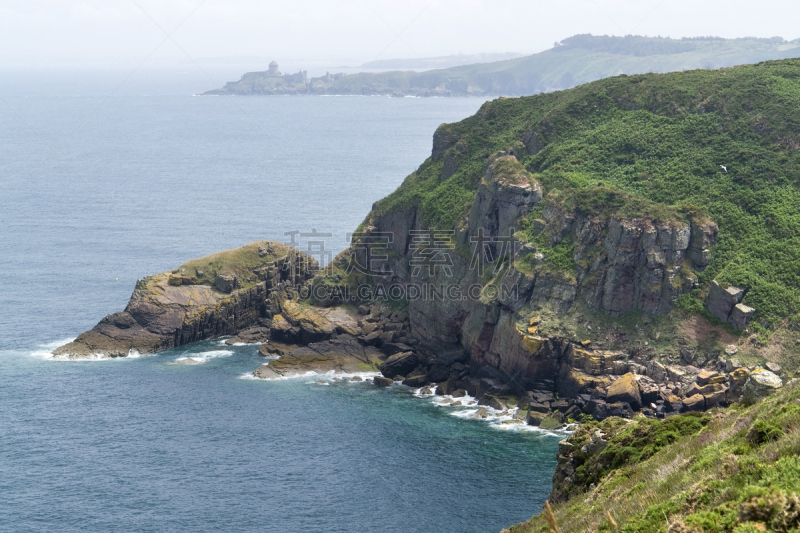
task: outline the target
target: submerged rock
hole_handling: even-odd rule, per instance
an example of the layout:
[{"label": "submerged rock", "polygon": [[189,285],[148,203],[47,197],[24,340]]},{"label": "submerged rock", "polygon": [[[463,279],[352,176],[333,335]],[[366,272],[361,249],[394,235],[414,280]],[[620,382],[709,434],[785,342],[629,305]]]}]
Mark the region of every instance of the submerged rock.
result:
[{"label": "submerged rock", "polygon": [[380,376],[375,376],[373,379],[373,383],[378,387],[382,388],[391,386],[393,384],[393,380],[392,379]]}]

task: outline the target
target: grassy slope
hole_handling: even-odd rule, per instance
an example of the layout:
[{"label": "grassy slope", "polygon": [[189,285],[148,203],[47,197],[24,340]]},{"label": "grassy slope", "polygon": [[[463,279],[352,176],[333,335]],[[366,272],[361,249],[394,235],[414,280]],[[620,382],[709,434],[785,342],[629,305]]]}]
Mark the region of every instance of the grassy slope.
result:
[{"label": "grassy slope", "polygon": [[[552,508],[561,532],[608,531],[639,532],[696,531],[713,532],[798,531],[800,522],[800,386],[790,385],[771,397],[751,407],[736,405],[723,411],[693,416],[684,415],[662,421],[639,419],[615,435],[604,452],[578,469],[586,492]],[[511,533],[550,532],[551,528],[542,514],[509,529]],[[612,418],[602,423],[604,427],[620,426]],[[581,431],[588,434],[594,430],[594,425]],[[609,513],[619,527],[614,527],[608,517]],[[589,489],[589,483],[596,483],[596,489]]]},{"label": "grassy slope", "polygon": [[[195,284],[213,285],[217,273],[224,275],[232,275],[237,276],[240,288],[248,289],[255,285],[259,280],[263,280],[263,275],[257,272],[293,251],[291,248],[279,243],[264,241],[258,241],[237,248],[224,251],[188,261],[177,268],[176,272],[195,278]],[[259,249],[270,245],[273,252],[262,257],[259,253]]]},{"label": "grassy slope", "polygon": [[[705,289],[712,279],[749,288],[744,302],[757,309],[757,320],[769,328],[785,320],[800,322],[800,178],[800,60],[785,60],[719,70],[615,77],[587,84],[570,90],[515,99],[504,98],[485,104],[476,115],[456,124],[443,126],[467,146],[457,173],[443,183],[439,179],[442,163],[428,160],[391,195],[376,205],[377,213],[418,205],[428,227],[448,228],[461,224],[474,195],[488,156],[496,150],[519,145],[526,131],[533,129],[543,139],[541,152],[522,161],[542,185],[546,195],[570,198],[573,203],[588,210],[603,208],[596,201],[597,183],[620,204],[616,207],[631,214],[662,210],[666,213],[705,211],[721,227],[712,265],[700,276]],[[689,310],[699,310],[703,293],[697,293],[681,302]]]}]

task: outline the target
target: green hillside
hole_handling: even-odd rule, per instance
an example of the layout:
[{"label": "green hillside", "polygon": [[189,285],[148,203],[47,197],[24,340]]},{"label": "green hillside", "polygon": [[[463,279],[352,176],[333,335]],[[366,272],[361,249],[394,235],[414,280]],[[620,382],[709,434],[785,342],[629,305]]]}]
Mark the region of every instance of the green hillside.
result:
[{"label": "green hillside", "polygon": [[569,37],[550,50],[515,59],[418,72],[404,71],[353,74],[339,78],[327,77],[312,78],[306,83],[268,77],[265,72],[246,73],[239,82],[229,82],[223,89],[211,91],[206,94],[333,94],[434,96],[497,95],[518,96],[569,88],[588,82],[616,75],[718,68],[800,56],[800,40],[788,42],[782,38],[762,39],[751,38],[727,39],[709,37],[686,39],[635,36],[617,37],[587,35]]},{"label": "green hillside", "polygon": [[[378,214],[417,205],[426,225],[446,229],[460,224],[473,201],[489,155],[511,147],[543,187],[546,201],[564,202],[578,210],[593,212],[611,207],[633,216],[709,215],[719,226],[719,240],[711,264],[700,276],[701,288],[679,301],[684,310],[699,311],[711,279],[747,288],[744,302],[757,310],[753,329],[800,324],[800,60],[785,60],[727,69],[612,77],[564,91],[519,98],[502,98],[485,104],[476,115],[456,124],[443,125],[436,135],[458,141],[450,152],[458,170],[442,182],[443,159],[426,161],[397,191],[375,205]],[[542,250],[545,256],[563,256],[563,250]],[[559,262],[563,268],[570,269],[569,253]]]},{"label": "green hillside", "polygon": [[640,418],[630,423],[618,418],[585,424],[570,440],[574,449],[581,449],[599,429],[609,444],[600,453],[582,455],[583,463],[576,469],[577,495],[528,521],[511,528],[503,533],[553,533],[553,523],[561,533],[596,531],[636,533],[752,533],[763,531],[786,533],[800,531],[800,390],[796,383],[753,406],[735,405],[727,409],[704,414],[694,413],[658,420]]}]

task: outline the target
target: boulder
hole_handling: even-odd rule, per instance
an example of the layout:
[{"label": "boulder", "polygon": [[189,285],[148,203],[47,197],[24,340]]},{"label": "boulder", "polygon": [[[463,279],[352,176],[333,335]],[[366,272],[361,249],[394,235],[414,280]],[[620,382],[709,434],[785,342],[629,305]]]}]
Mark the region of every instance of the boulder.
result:
[{"label": "boulder", "polygon": [[739,359],[734,357],[730,359],[725,362],[725,370],[729,373],[737,369],[742,367],[741,363]]},{"label": "boulder", "polygon": [[701,387],[710,383],[723,383],[727,381],[725,377],[721,374],[717,372],[704,370],[697,374],[696,381]]},{"label": "boulder", "polygon": [[455,390],[455,385],[453,380],[447,380],[449,381],[444,381],[438,384],[435,391],[435,394],[440,396],[449,395]]},{"label": "boulder", "polygon": [[393,378],[401,374],[406,375],[413,370],[419,365],[419,359],[416,353],[408,351],[410,352],[402,352],[391,356],[380,366],[380,370],[383,375],[389,378]]},{"label": "boulder", "polygon": [[744,391],[744,387],[748,380],[750,372],[747,368],[739,367],[728,374],[729,391],[728,392],[728,402],[734,402],[739,401]]},{"label": "boulder", "polygon": [[701,386],[694,382],[686,391],[686,396],[692,396],[696,394],[700,394],[706,396],[720,391],[727,388],[727,386],[721,383],[710,383]]},{"label": "boulder", "polygon": [[366,345],[371,346],[379,346],[382,342],[381,336],[383,331],[377,330],[370,333],[363,337],[363,341]]},{"label": "boulder", "polygon": [[401,343],[387,343],[381,346],[381,351],[388,356],[403,352],[412,351],[411,347],[405,344]]},{"label": "boulder", "polygon": [[564,425],[564,415],[559,412],[554,412],[549,416],[543,419],[539,424],[539,428],[546,430],[556,430],[562,428]]},{"label": "boulder", "polygon": [[741,303],[737,303],[733,308],[728,321],[738,330],[744,330],[748,325],[755,313],[756,310]]},{"label": "boulder", "polygon": [[645,383],[639,382],[640,393],[641,395],[642,405],[648,405],[652,403],[656,403],[660,399],[661,391],[658,386],[654,383]]},{"label": "boulder", "polygon": [[421,373],[417,373],[407,377],[407,378],[402,381],[402,384],[411,387],[421,387],[425,385],[429,382],[427,375]]},{"label": "boulder", "polygon": [[637,410],[641,408],[642,404],[641,396],[638,382],[634,374],[629,373],[622,376],[613,383],[608,389],[605,400],[609,403],[624,402],[630,404],[633,408]]},{"label": "boulder", "polygon": [[507,408],[507,405],[500,399],[493,395],[489,394],[485,394],[478,402],[479,405],[485,405],[497,410],[503,410]]},{"label": "boulder", "polygon": [[716,280],[712,281],[707,302],[708,311],[714,316],[723,322],[727,322],[735,305],[740,303],[744,295],[744,290],[740,288],[734,287],[723,288]]},{"label": "boulder", "polygon": [[551,408],[560,412],[565,413],[569,409],[571,405],[569,401],[563,399],[559,399],[551,403]]},{"label": "boulder", "polygon": [[608,441],[603,438],[603,434],[598,427],[592,435],[588,443],[581,448],[581,452],[582,452],[590,456],[594,456],[603,452],[608,445]]},{"label": "boulder", "polygon": [[757,369],[751,373],[744,387],[742,399],[743,403],[751,404],[757,402],[758,400],[771,394],[783,386],[781,378],[769,370]]},{"label": "boulder", "polygon": [[693,411],[703,411],[705,408],[705,397],[699,393],[683,399],[682,404],[682,412]]},{"label": "boulder", "polygon": [[273,317],[270,329],[270,338],[282,342],[293,344],[299,341],[299,328],[295,327],[290,323],[280,314]]},{"label": "boulder", "polygon": [[717,406],[725,402],[727,397],[728,387],[724,385],[717,385],[719,389],[704,395],[706,408],[709,408]]},{"label": "boulder", "polygon": [[624,418],[633,418],[634,412],[630,404],[626,402],[617,402],[613,403],[608,403],[606,406],[608,416],[614,416]]},{"label": "boulder", "polygon": [[539,426],[542,421],[548,416],[548,412],[528,411],[526,418],[526,424],[534,426]]},{"label": "boulder", "polygon": [[225,344],[230,345],[234,345],[242,343],[245,344],[259,344],[267,342],[269,340],[270,332],[270,328],[261,325],[257,325],[250,328],[245,329],[235,336],[226,340]]},{"label": "boulder", "polygon": [[682,402],[680,398],[676,395],[672,393],[666,392],[662,392],[661,398],[664,402],[665,408],[669,411],[678,411],[682,406]]},{"label": "boulder", "polygon": [[391,386],[393,384],[393,380],[392,379],[380,376],[375,376],[373,379],[373,383],[378,387],[383,388]]},{"label": "boulder", "polygon": [[484,419],[488,417],[488,413],[484,407],[479,407],[475,414],[474,413],[473,418],[478,419]]}]

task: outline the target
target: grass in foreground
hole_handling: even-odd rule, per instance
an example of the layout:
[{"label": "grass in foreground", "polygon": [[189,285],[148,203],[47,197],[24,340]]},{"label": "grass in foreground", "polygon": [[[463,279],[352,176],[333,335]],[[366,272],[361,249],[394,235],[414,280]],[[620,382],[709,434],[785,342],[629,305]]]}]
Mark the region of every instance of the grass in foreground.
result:
[{"label": "grass in foreground", "polygon": [[[657,421],[640,419],[623,429],[612,438],[606,451],[586,466],[582,479],[585,491],[563,503],[552,506],[552,517],[546,512],[509,529],[508,533],[551,532],[553,519],[561,532],[609,531],[636,532],[686,532],[740,533],[760,531],[788,532],[800,530],[800,387],[794,384],[753,406],[736,405],[725,410],[676,420]],[[630,444],[637,439],[641,442],[636,447]],[[596,488],[590,489],[588,484],[596,482]]]}]

